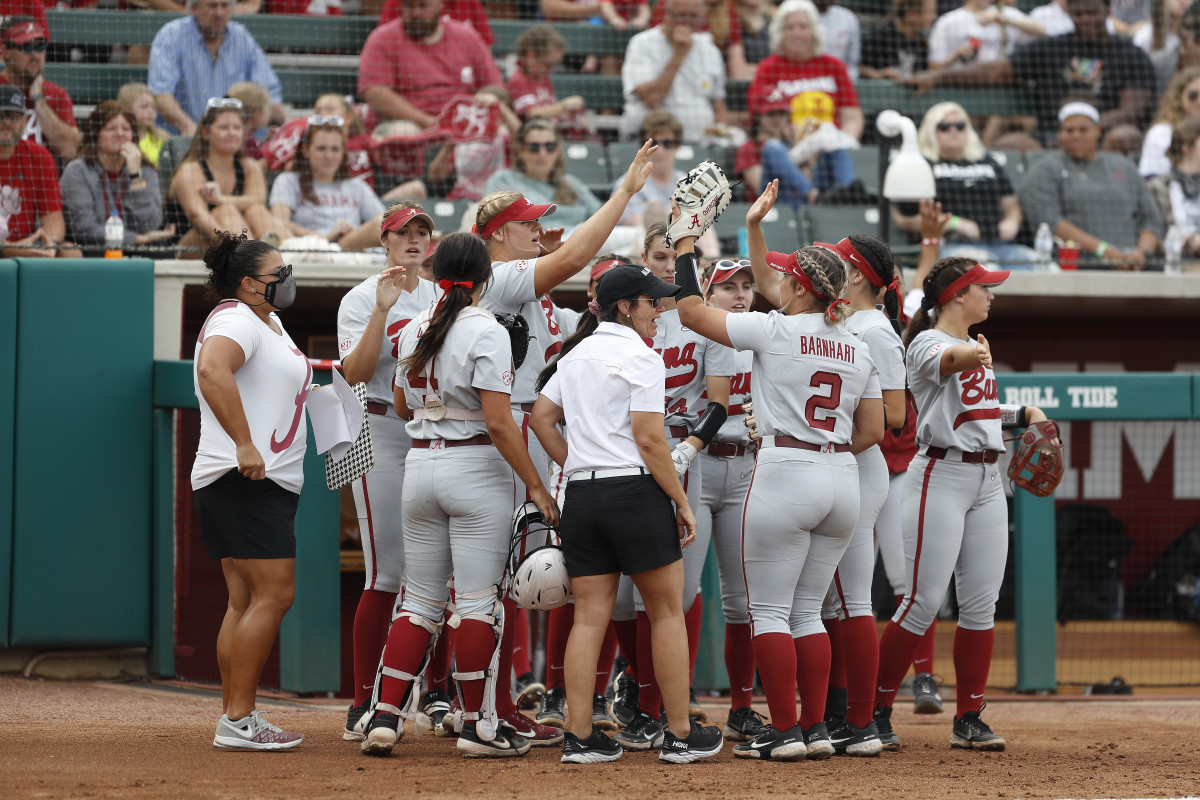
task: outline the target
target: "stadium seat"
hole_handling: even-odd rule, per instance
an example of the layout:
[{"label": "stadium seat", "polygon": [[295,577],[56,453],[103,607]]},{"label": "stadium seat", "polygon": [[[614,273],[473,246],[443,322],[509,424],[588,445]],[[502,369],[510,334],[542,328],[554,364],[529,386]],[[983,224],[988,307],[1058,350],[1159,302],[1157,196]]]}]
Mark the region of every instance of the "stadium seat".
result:
[{"label": "stadium seat", "polygon": [[[769,249],[785,252],[791,252],[799,246],[801,226],[797,217],[788,206],[784,204],[775,206],[767,215],[762,224],[764,235]],[[721,248],[721,256],[738,256],[738,231],[746,226],[745,216],[752,204],[739,202],[730,204],[714,225]]]},{"label": "stadium seat", "polygon": [[874,145],[868,145],[858,149],[850,151],[856,178],[861,181],[868,194],[877,195],[880,190],[879,168],[880,160],[880,149]]},{"label": "stadium seat", "polygon": [[169,140],[163,148],[159,156],[158,173],[161,187],[165,198],[174,173],[186,154],[192,143],[192,136],[176,136]]},{"label": "stadium seat", "polygon": [[801,240],[806,245],[816,241],[837,242],[852,232],[878,235],[879,213],[877,206],[810,206],[800,210],[800,214],[803,224]]},{"label": "stadium seat", "polygon": [[736,179],[735,170],[737,147],[718,145],[714,145],[706,148],[703,157],[712,160],[718,164],[732,181]]},{"label": "stadium seat", "polygon": [[442,198],[429,198],[422,202],[422,206],[430,215],[434,221],[437,234],[442,235],[458,231],[460,227],[462,218],[468,207],[474,205],[470,200],[453,200]]},{"label": "stadium seat", "polygon": [[609,157],[604,145],[599,143],[575,142],[567,142],[564,146],[567,172],[585,183],[592,192],[606,199],[611,192],[613,180],[609,170]]},{"label": "stadium seat", "polygon": [[1027,165],[1023,151],[1018,150],[991,150],[988,154],[1000,165],[1015,191],[1023,181],[1027,171]]}]

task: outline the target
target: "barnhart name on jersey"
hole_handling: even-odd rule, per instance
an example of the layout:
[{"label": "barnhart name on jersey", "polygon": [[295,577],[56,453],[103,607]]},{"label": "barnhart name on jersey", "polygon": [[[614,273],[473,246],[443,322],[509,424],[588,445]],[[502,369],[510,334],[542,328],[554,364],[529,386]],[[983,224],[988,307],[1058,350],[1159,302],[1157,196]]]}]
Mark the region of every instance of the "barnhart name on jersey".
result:
[{"label": "barnhart name on jersey", "polygon": [[799,335],[793,338],[793,350],[800,355],[832,359],[842,361],[849,364],[855,364],[855,347],[842,342],[811,335]]}]

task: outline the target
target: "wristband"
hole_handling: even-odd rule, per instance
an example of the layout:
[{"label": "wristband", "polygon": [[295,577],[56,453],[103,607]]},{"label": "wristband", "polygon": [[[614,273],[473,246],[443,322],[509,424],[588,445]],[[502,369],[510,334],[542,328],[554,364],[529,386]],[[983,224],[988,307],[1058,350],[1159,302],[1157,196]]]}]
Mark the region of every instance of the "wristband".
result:
[{"label": "wristband", "polygon": [[36,103],[45,99],[44,94],[39,94],[31,96],[29,99],[32,103]]},{"label": "wristband", "polygon": [[936,246],[940,245],[940,238],[924,238],[920,241],[922,246]]},{"label": "wristband", "polygon": [[690,296],[695,296],[703,299],[698,273],[698,260],[695,253],[688,253],[677,256],[675,263],[675,283],[682,288],[676,297],[677,301]]},{"label": "wristband", "polygon": [[1023,406],[1006,404],[1000,404],[1002,428],[1021,427],[1028,427],[1027,411],[1027,407]]},{"label": "wristband", "polygon": [[947,229],[949,233],[956,231],[958,227],[960,222],[960,218],[956,215],[952,215],[950,219],[949,225]]},{"label": "wristband", "polygon": [[1098,258],[1102,258],[1109,247],[1109,244],[1105,241],[1101,241],[1094,251],[1094,255]]}]

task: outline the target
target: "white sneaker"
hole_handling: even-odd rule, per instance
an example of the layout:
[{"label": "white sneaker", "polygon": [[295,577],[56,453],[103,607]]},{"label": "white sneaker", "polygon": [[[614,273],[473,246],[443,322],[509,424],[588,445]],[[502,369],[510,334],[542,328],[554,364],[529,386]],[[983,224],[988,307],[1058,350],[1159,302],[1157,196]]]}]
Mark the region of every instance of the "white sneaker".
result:
[{"label": "white sneaker", "polygon": [[295,732],[285,731],[264,719],[258,711],[252,711],[250,715],[240,720],[232,721],[224,714],[218,721],[213,743],[214,747],[228,749],[274,750],[289,749],[298,746],[303,740],[303,734]]}]

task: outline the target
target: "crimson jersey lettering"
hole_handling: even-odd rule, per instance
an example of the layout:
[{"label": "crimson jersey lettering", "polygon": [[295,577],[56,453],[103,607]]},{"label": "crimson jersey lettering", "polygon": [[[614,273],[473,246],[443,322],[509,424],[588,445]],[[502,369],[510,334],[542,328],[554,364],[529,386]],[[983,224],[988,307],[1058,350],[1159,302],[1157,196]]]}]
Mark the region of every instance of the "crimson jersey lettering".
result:
[{"label": "crimson jersey lettering", "polygon": [[[962,388],[960,399],[964,405],[974,406],[984,401],[998,401],[997,381],[993,378],[987,378],[987,372],[982,366],[974,370],[960,373],[959,378]],[[998,407],[973,409],[957,414],[952,426],[955,430],[967,422],[984,419],[999,419],[1002,413]]]},{"label": "crimson jersey lettering", "polygon": [[294,348],[290,348],[296,355],[305,360],[306,370],[306,377],[295,399],[295,413],[289,430],[282,441],[277,440],[278,430],[273,432],[270,442],[271,451],[277,454],[285,451],[291,446],[302,422],[305,402],[311,387],[312,367],[301,351]]},{"label": "crimson jersey lettering", "polygon": [[[751,393],[751,372],[742,372],[730,377],[730,391],[729,395],[731,399]],[[733,416],[743,414],[744,410],[741,403],[735,403],[731,402],[728,408],[728,415]]]},{"label": "crimson jersey lettering", "polygon": [[688,385],[698,373],[699,366],[695,356],[695,343],[691,342],[681,347],[673,347],[655,351],[661,354],[668,373],[674,370],[686,369],[688,371],[677,374],[668,374],[665,383],[667,389]]},{"label": "crimson jersey lettering", "polygon": [[828,396],[811,395],[805,406],[805,418],[810,427],[827,431],[834,431],[836,424],[836,417],[832,414],[826,414],[820,417],[815,414],[819,410],[833,411],[840,406],[843,381],[841,375],[824,371],[816,371],[811,377],[809,384],[812,388],[830,387],[830,392]]},{"label": "crimson jersey lettering", "polygon": [[386,328],[386,334],[392,343],[392,348],[391,353],[393,358],[398,358],[398,343],[403,329],[413,320],[409,319],[405,319],[394,322]]}]

